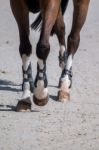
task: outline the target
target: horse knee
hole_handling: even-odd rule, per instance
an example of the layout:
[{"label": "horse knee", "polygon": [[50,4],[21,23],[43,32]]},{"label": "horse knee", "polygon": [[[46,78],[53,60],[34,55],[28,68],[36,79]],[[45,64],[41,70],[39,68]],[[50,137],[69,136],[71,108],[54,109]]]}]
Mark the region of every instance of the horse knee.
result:
[{"label": "horse knee", "polygon": [[69,53],[71,53],[75,54],[75,53],[78,48],[80,40],[80,34],[78,33],[74,34],[70,34],[68,37],[68,42],[67,46]]},{"label": "horse knee", "polygon": [[27,54],[25,55],[30,56],[32,52],[32,47],[29,41],[25,41],[25,42],[20,43],[19,50],[21,56],[21,58],[23,54]]},{"label": "horse knee", "polygon": [[36,54],[38,58],[45,60],[47,59],[50,49],[50,47],[49,43],[44,43],[38,42],[36,50]]}]

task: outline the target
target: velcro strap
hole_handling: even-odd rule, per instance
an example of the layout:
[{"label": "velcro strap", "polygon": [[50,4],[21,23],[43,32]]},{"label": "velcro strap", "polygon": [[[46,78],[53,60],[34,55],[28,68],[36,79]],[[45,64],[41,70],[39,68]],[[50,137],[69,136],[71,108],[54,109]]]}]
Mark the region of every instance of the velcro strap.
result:
[{"label": "velcro strap", "polygon": [[59,54],[59,61],[61,62],[63,62],[61,61],[66,62],[68,55],[66,51],[65,50],[62,57],[61,52]]},{"label": "velcro strap", "polygon": [[24,70],[22,65],[23,74],[28,74],[26,75],[32,74],[31,67],[31,63],[30,63],[27,70]]},{"label": "velcro strap", "polygon": [[65,69],[64,69],[62,73],[62,77],[65,77],[63,76],[68,75],[71,79],[73,75],[71,70]]}]

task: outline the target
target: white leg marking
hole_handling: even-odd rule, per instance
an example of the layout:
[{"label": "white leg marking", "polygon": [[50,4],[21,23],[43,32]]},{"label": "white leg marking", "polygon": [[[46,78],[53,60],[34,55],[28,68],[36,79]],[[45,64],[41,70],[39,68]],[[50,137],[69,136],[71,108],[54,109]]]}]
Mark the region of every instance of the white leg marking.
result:
[{"label": "white leg marking", "polygon": [[42,59],[38,59],[38,63],[41,70],[42,69],[44,68],[44,64]]},{"label": "white leg marking", "polygon": [[[31,92],[30,91],[30,86],[29,82],[25,82],[23,86],[25,86],[23,88],[22,99],[24,99],[28,97],[30,97]],[[22,61],[23,69],[26,71],[27,70],[30,63],[30,57],[29,57],[24,54],[23,56],[22,54]],[[27,79],[27,74],[24,74],[24,78]]]},{"label": "white leg marking", "polygon": [[30,57],[29,57],[24,54],[23,56],[22,54],[22,59],[23,67],[25,71],[27,70],[30,63]]},{"label": "white leg marking", "polygon": [[30,87],[30,86],[29,82],[25,82],[24,85],[23,89],[22,98],[20,99],[25,99],[31,96]]},{"label": "white leg marking", "polygon": [[[36,98],[41,99],[43,99],[47,97],[48,93],[48,89],[44,87],[44,81],[42,80],[38,80],[37,82],[37,86],[34,90],[34,95],[35,93]],[[45,67],[44,66],[43,60],[39,59],[38,60],[38,64],[41,70]],[[41,71],[39,74],[40,77],[43,77],[43,73]]]},{"label": "white leg marking", "polygon": [[65,46],[60,44],[60,52],[63,57],[63,55],[64,53],[66,49],[65,50]]},{"label": "white leg marking", "polygon": [[66,68],[67,70],[71,70],[70,69],[72,66],[72,60],[73,58],[71,53],[68,57]]},{"label": "white leg marking", "polygon": [[[43,70],[44,66],[43,60],[39,59],[38,60],[38,64],[41,70]],[[43,73],[40,72],[39,75],[41,77],[43,77]]]},{"label": "white leg marking", "polygon": [[48,93],[48,89],[44,87],[44,82],[39,80],[38,80],[37,84],[37,88],[35,88],[34,93],[36,98],[41,99],[43,99],[47,97]]},{"label": "white leg marking", "polygon": [[[59,51],[62,57],[63,57],[65,50],[66,50],[65,46],[60,44],[60,51]],[[63,60],[61,64],[60,65],[60,66],[62,69],[63,71],[65,64]]]},{"label": "white leg marking", "polygon": [[65,77],[61,79],[61,84],[62,82],[60,89],[63,90],[67,90],[65,91],[69,92],[70,81],[68,75],[65,76]]},{"label": "white leg marking", "polygon": [[[22,63],[24,71],[26,71],[27,70],[30,63],[30,57],[29,57],[24,54],[23,56],[22,54]],[[27,74],[24,74],[24,78],[27,78]]]}]

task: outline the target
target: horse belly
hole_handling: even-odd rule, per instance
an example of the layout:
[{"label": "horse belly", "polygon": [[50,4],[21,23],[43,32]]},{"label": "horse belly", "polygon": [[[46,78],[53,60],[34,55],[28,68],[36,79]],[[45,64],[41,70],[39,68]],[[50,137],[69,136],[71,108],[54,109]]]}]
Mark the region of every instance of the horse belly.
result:
[{"label": "horse belly", "polygon": [[40,11],[40,9],[39,0],[25,0],[27,5],[29,9],[29,11],[34,12],[32,13],[36,13]]}]

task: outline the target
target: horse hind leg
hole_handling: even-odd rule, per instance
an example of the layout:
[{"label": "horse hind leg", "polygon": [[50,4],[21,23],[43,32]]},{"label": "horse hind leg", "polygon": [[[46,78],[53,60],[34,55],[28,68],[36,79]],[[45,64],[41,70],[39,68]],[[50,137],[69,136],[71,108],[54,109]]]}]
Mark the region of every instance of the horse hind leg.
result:
[{"label": "horse hind leg", "polygon": [[61,10],[60,8],[59,15],[58,13],[57,19],[54,26],[53,31],[54,32],[55,32],[58,38],[60,48],[59,53],[59,66],[61,67],[62,71],[59,81],[59,87],[58,96],[58,100],[62,102],[65,101],[67,101],[68,100],[70,96],[69,95],[69,91],[67,87],[70,86],[71,82],[72,81],[68,80],[67,75],[68,74],[64,72],[64,69],[66,65],[68,54],[66,49],[65,34],[65,26]]},{"label": "horse hind leg", "polygon": [[[74,8],[73,19],[72,28],[70,34],[69,34],[67,43],[68,57],[66,67],[65,69],[69,71],[70,72],[71,72],[73,60],[73,58],[79,46],[80,40],[80,33],[83,26],[85,22],[88,10],[89,2],[91,0],[84,0],[78,1],[80,0],[74,0]],[[69,90],[69,87],[68,88]]]},{"label": "horse hind leg", "polygon": [[59,8],[60,2],[60,0],[46,0],[46,2],[44,2],[44,0],[41,1],[42,13],[42,17],[43,21],[42,26],[40,38],[37,45],[36,53],[38,58],[37,67],[37,73],[35,82],[34,97],[33,96],[34,103],[40,106],[42,106],[46,104],[47,104],[49,97],[47,86],[48,85],[47,81],[46,68],[46,62],[48,55],[50,51],[49,36],[50,38],[51,31],[53,27],[54,23],[55,25],[55,20],[56,20]]},{"label": "horse hind leg", "polygon": [[31,109],[31,92],[33,92],[33,82],[31,66],[30,57],[32,50],[32,49],[29,39],[29,13],[27,8],[25,4],[21,1],[17,0],[18,1],[12,0],[10,0],[10,2],[13,14],[15,18],[18,25],[19,30],[20,42],[19,50],[22,60],[22,64],[23,80],[22,89],[23,91],[21,100],[19,101],[16,107],[16,111],[30,111]]},{"label": "horse hind leg", "polygon": [[[68,75],[68,79],[70,79],[71,81],[72,75],[72,68],[73,58],[79,46],[80,40],[80,33],[83,26],[85,22],[87,16],[88,8],[90,0],[80,0],[82,1],[77,0],[73,0],[74,7],[73,18],[72,26],[71,31],[68,37],[67,46],[68,56],[66,66],[64,69],[65,70],[69,73],[66,74]],[[72,88],[70,87],[72,86],[68,86],[68,89]]]},{"label": "horse hind leg", "polygon": [[[74,9],[73,20],[71,32],[69,36],[68,35],[67,51],[66,50],[67,55],[65,56],[64,67],[62,67],[63,69],[62,68],[62,73],[60,79],[60,89],[58,93],[59,100],[62,101],[68,101],[66,100],[70,99],[70,89],[72,81],[72,67],[73,57],[77,50],[79,45],[80,39],[80,32],[82,28],[86,18],[88,9],[89,0],[82,0],[80,1],[74,0]],[[61,50],[63,47],[62,45]]]}]

